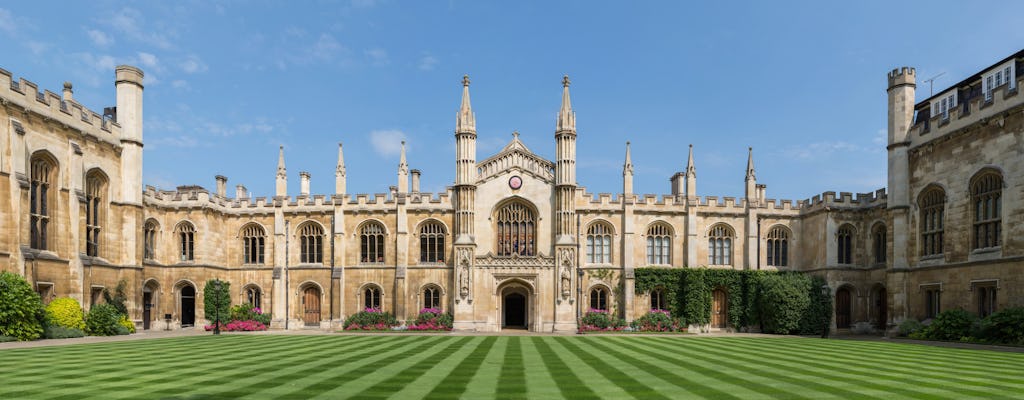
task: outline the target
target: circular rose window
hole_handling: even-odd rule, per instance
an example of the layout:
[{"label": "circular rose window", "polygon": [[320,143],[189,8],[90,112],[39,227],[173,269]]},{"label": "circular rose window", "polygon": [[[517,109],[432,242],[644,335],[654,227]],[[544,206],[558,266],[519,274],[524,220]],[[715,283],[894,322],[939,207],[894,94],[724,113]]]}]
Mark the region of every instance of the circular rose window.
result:
[{"label": "circular rose window", "polygon": [[520,189],[523,183],[522,179],[518,176],[512,176],[509,180],[508,182],[511,189],[516,190]]}]

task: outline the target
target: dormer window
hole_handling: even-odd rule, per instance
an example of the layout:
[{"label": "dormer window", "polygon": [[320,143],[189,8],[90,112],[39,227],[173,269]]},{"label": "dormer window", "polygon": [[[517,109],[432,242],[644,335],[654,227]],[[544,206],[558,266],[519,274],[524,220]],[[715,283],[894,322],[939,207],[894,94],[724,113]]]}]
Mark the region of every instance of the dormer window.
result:
[{"label": "dormer window", "polygon": [[933,110],[932,115],[941,117],[941,119],[945,120],[949,118],[949,111],[955,108],[957,104],[957,93],[955,90],[948,94],[944,94],[935,100],[932,101],[930,106]]},{"label": "dormer window", "polygon": [[994,89],[1006,84],[1008,85],[1008,89],[1014,89],[1016,86],[1016,81],[1015,70],[1012,65],[1013,61],[1010,61],[1005,64],[991,70],[987,73],[983,75],[982,84],[982,89],[984,96],[986,102],[992,100],[992,93]]}]

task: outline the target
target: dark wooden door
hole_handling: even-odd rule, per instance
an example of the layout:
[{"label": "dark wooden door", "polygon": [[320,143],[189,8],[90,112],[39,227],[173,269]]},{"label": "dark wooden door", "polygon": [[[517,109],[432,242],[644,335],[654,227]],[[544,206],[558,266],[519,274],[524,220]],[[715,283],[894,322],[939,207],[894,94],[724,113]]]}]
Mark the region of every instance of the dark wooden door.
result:
[{"label": "dark wooden door", "polygon": [[143,298],[143,307],[144,305],[143,314],[143,330],[149,330],[151,322],[152,302],[152,292],[145,292]]},{"label": "dark wooden door", "polygon": [[318,326],[321,320],[320,311],[320,290],[315,287],[309,287],[304,290],[303,299],[303,321],[308,326]]},{"label": "dark wooden door", "polygon": [[504,327],[509,328],[526,328],[526,299],[524,295],[517,293],[513,293],[505,296],[503,307],[504,315]]},{"label": "dark wooden door", "polygon": [[879,288],[876,292],[875,304],[876,328],[884,331],[887,327],[887,291],[883,288]]},{"label": "dark wooden door", "polygon": [[712,302],[711,326],[715,328],[723,328],[727,327],[728,315],[728,302],[726,292],[720,289],[715,289],[712,294],[713,297]]},{"label": "dark wooden door", "polygon": [[835,308],[836,320],[836,327],[839,329],[843,329],[850,328],[851,322],[851,306],[850,291],[845,288],[840,288],[836,294],[836,304]]},{"label": "dark wooden door", "polygon": [[181,309],[181,327],[192,327],[195,323],[195,289],[191,286],[186,286],[181,289],[180,297],[181,297],[180,305]]}]

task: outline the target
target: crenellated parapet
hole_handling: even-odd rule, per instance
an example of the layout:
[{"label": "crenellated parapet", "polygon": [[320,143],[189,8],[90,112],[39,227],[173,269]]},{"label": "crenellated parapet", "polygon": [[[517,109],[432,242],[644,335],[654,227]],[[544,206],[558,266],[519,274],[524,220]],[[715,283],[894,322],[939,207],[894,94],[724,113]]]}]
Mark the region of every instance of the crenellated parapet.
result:
[{"label": "crenellated parapet", "polygon": [[0,69],[0,103],[7,105],[13,105],[23,109],[26,114],[32,114],[45,121],[51,121],[78,132],[85,138],[90,138],[107,143],[115,147],[121,147],[121,126],[116,122],[93,111],[73,100],[66,100],[60,95],[48,90],[40,92],[37,84],[23,78],[13,79],[12,74],[4,69]]},{"label": "crenellated parapet", "polygon": [[882,188],[873,192],[852,194],[851,192],[843,192],[837,193],[833,191],[828,191],[804,201],[801,210],[805,213],[809,213],[827,209],[869,209],[881,207],[885,207],[887,203],[887,198],[886,189]]}]

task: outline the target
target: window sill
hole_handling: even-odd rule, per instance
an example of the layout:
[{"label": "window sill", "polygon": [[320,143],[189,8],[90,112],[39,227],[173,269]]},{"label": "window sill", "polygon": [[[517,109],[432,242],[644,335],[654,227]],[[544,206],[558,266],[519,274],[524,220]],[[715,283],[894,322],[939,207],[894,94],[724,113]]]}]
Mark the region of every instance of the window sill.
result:
[{"label": "window sill", "polygon": [[417,266],[432,267],[443,267],[447,265],[443,262],[423,262],[421,261],[416,264]]},{"label": "window sill", "polygon": [[919,266],[928,266],[939,265],[945,262],[945,256],[944,252],[939,254],[924,256],[919,257]]},{"label": "window sill", "polygon": [[[586,268],[611,268],[615,267],[613,264],[609,263],[585,263],[584,266]],[[668,265],[658,264],[661,265],[666,266]]]},{"label": "window sill", "polygon": [[976,249],[972,250],[968,255],[968,261],[976,261],[997,259],[1002,257],[1001,245],[1000,246],[992,247]]}]

